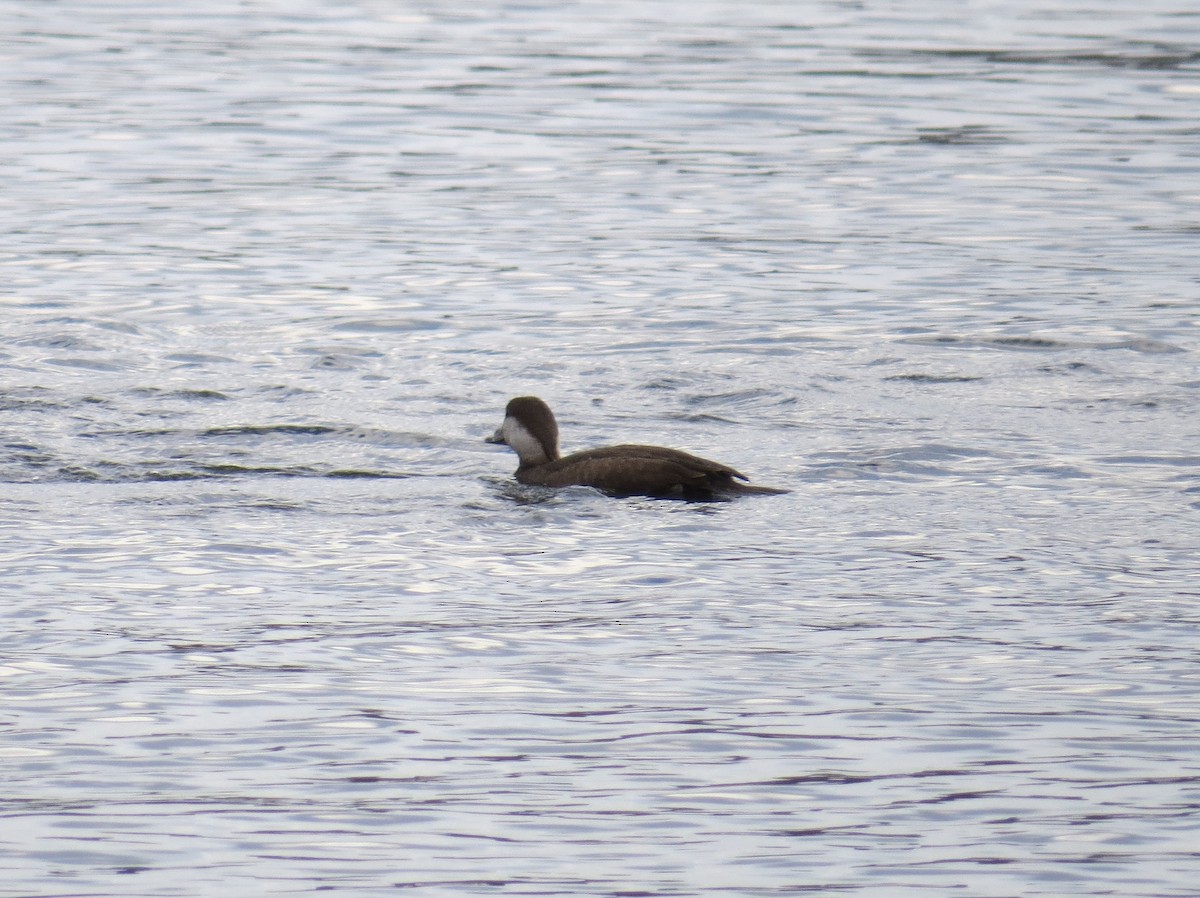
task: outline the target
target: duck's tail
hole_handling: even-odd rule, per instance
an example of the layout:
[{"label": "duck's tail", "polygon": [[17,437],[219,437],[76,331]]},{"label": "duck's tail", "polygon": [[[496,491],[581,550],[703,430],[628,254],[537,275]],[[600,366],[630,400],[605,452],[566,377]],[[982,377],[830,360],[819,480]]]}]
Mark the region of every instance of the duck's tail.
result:
[{"label": "duck's tail", "polygon": [[758,485],[734,481],[722,488],[722,492],[732,495],[774,495],[789,494],[791,490]]}]

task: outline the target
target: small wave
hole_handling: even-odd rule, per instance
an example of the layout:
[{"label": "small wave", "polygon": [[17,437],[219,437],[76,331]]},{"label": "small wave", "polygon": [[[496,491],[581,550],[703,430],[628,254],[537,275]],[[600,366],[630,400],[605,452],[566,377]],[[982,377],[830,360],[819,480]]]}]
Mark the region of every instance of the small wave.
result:
[{"label": "small wave", "polygon": [[961,126],[917,129],[915,143],[943,145],[980,145],[1006,142],[1008,138],[989,126],[981,125],[959,125]]},{"label": "small wave", "polygon": [[56,411],[63,409],[66,405],[61,401],[54,398],[51,392],[42,388],[30,388],[22,390],[0,391],[0,411],[45,411],[49,410]]},{"label": "small wave", "polygon": [[149,387],[130,389],[131,394],[149,398],[162,399],[178,399],[192,401],[226,401],[232,399],[228,394],[213,390],[203,389],[191,389],[165,390]]},{"label": "small wave", "polygon": [[898,342],[921,345],[973,348],[986,347],[1026,351],[1054,352],[1066,350],[1081,350],[1094,349],[1105,350],[1126,349],[1149,354],[1160,354],[1184,352],[1182,348],[1166,342],[1140,337],[1109,341],[1070,340],[1033,335],[1008,335],[975,337],[944,334],[933,334],[899,338]]},{"label": "small wave", "polygon": [[1082,52],[1067,50],[1024,51],[1020,50],[975,48],[952,49],[930,48],[911,50],[875,50],[866,52],[861,55],[877,58],[907,57],[976,60],[999,64],[1031,66],[1085,66],[1117,69],[1168,70],[1178,69],[1193,65],[1200,60],[1200,53],[1189,47],[1155,46],[1149,48],[1138,46],[1122,50],[1095,52]]},{"label": "small wave", "polygon": [[308,436],[324,435],[340,431],[337,427],[325,425],[277,424],[275,425],[232,425],[210,428],[201,432],[200,436],[209,437],[248,436],[293,435]]},{"label": "small wave", "polygon": [[1054,350],[1070,348],[1071,344],[1056,339],[1030,336],[1012,336],[1010,337],[998,337],[987,339],[982,342],[995,346],[1034,350]]},{"label": "small wave", "polygon": [[232,463],[200,463],[171,466],[156,462],[128,464],[117,462],[66,463],[41,455],[27,455],[5,470],[0,470],[0,482],[17,483],[107,483],[111,484],[225,480],[243,478],[366,479],[393,480],[413,477],[412,473],[361,468],[329,468],[301,465],[247,465]]},{"label": "small wave", "polygon": [[886,381],[908,382],[926,384],[937,384],[960,383],[984,380],[982,376],[960,375],[941,375],[920,373],[891,375],[882,379]]},{"label": "small wave", "polygon": [[1111,343],[1099,344],[1096,348],[1103,349],[1126,349],[1149,354],[1165,354],[1178,353],[1186,351],[1181,347],[1161,341],[1144,338],[1134,338],[1134,339],[1119,341]]}]

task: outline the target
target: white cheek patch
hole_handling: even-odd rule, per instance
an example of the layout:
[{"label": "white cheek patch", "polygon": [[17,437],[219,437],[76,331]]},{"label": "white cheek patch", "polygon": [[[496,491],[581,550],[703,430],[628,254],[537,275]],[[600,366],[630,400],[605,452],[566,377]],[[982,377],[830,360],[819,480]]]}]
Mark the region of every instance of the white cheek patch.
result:
[{"label": "white cheek patch", "polygon": [[524,461],[543,461],[547,458],[544,449],[539,441],[532,436],[520,422],[513,418],[506,418],[501,428],[505,441],[518,455]]}]

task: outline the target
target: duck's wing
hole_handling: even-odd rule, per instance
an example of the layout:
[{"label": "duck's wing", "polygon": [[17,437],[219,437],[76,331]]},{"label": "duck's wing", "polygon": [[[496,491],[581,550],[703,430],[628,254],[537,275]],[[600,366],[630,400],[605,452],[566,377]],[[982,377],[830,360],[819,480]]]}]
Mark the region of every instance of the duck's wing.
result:
[{"label": "duck's wing", "polygon": [[635,444],[622,444],[614,446],[599,448],[576,453],[563,460],[612,458],[625,459],[654,460],[672,463],[691,470],[708,474],[722,474],[741,480],[750,480],[746,476],[732,467],[679,450],[659,446]]},{"label": "duck's wing", "polygon": [[591,486],[613,495],[680,496],[702,498],[735,484],[733,478],[746,478],[732,468],[675,450],[652,446],[622,445],[578,453],[525,472],[525,482],[554,487],[577,485]]}]

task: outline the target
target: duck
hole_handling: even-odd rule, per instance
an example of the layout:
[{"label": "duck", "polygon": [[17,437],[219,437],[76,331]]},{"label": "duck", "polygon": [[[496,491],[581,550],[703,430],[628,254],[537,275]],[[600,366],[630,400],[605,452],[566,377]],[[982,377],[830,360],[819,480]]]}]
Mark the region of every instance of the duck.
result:
[{"label": "duck", "polygon": [[614,497],[642,496],[700,501],[729,498],[746,494],[785,494],[788,490],[750,484],[748,477],[731,467],[678,450],[659,446],[624,444],[582,451],[562,458],[558,446],[559,431],[555,416],[547,403],[534,395],[512,398],[507,404],[503,423],[485,442],[506,445],[515,451],[520,461],[514,477],[521,484],[557,488],[586,485]]}]

